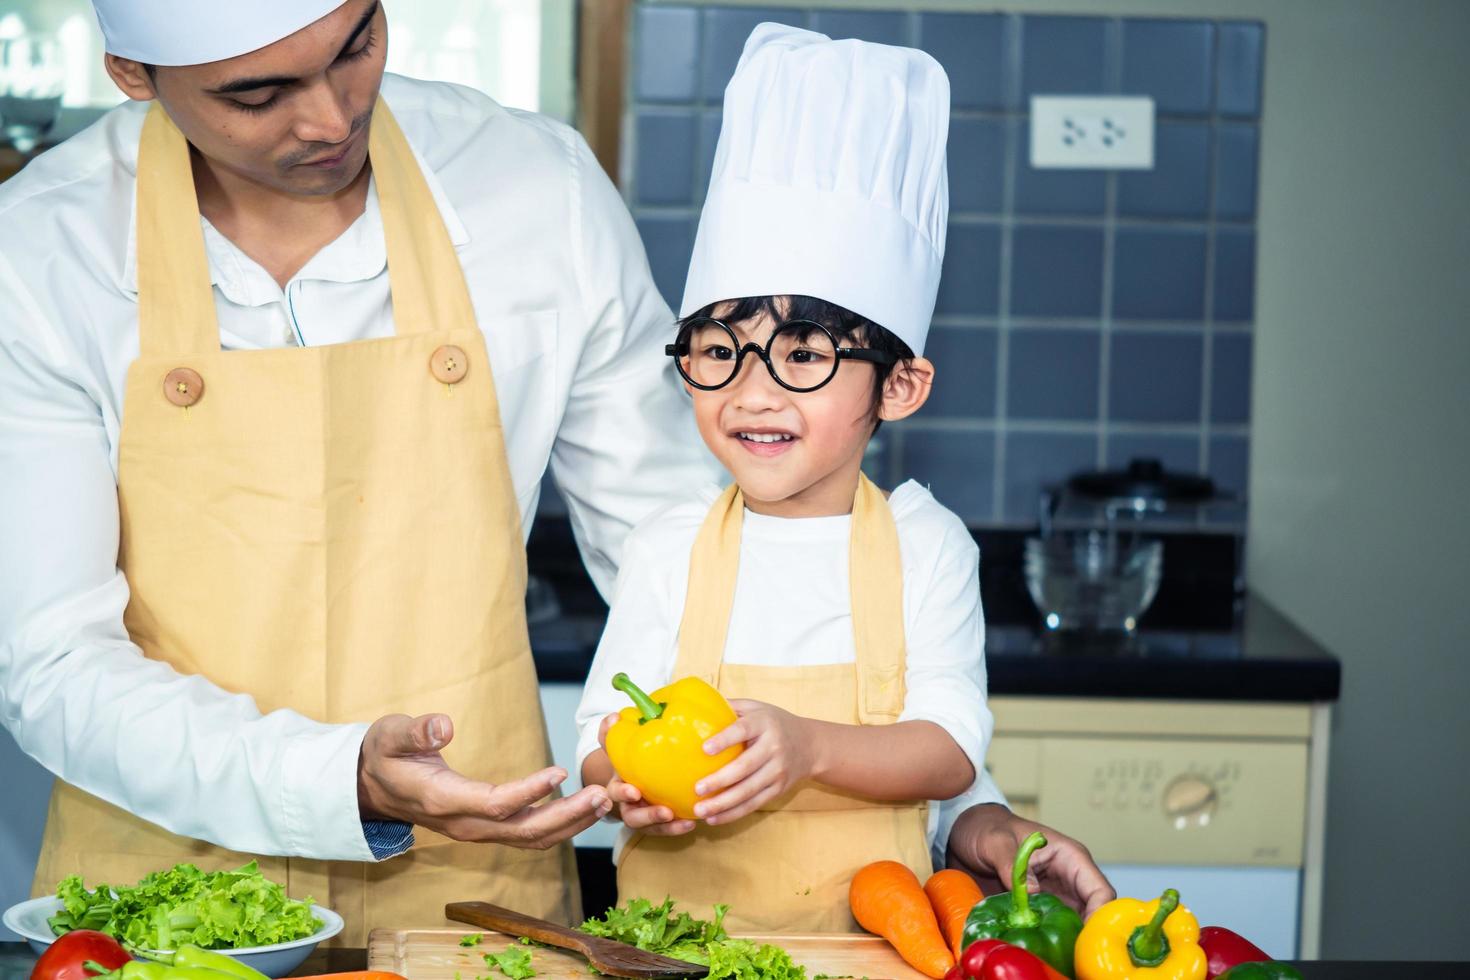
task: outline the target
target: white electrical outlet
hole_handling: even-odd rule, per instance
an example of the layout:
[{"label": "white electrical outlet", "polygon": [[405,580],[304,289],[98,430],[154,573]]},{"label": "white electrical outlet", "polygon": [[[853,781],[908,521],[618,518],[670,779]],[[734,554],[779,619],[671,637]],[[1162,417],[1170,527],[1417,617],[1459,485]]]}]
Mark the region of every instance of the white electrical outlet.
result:
[{"label": "white electrical outlet", "polygon": [[1032,96],[1030,102],[1030,159],[1032,168],[1083,169],[1152,169],[1153,163],[1154,101],[1148,97],[1100,97]]}]

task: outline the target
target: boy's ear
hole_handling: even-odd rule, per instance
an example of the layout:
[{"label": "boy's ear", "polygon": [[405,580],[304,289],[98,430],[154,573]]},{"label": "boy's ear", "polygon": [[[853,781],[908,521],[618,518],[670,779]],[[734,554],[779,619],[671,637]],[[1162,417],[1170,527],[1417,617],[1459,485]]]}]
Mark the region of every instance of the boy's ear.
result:
[{"label": "boy's ear", "polygon": [[896,365],[885,382],[878,417],[884,421],[896,421],[909,417],[920,409],[928,400],[935,372],[932,362],[921,356]]}]

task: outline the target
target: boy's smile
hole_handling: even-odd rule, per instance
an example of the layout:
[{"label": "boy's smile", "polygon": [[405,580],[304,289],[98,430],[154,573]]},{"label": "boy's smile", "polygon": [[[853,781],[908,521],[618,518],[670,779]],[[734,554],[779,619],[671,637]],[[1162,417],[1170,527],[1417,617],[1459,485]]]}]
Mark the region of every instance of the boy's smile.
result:
[{"label": "boy's smile", "polygon": [[[900,418],[917,409],[927,395],[930,366],[921,357],[893,373],[889,380],[912,375],[916,367],[922,383],[897,386],[922,389],[917,400],[900,396],[893,404],[887,389],[881,402],[874,404],[874,364],[856,360],[843,362],[829,382],[812,391],[793,392],[776,381],[759,357],[746,357],[737,374],[726,386],[710,391],[688,386],[702,438],[741,487],[748,508],[759,513],[785,517],[827,516],[850,513],[864,452],[879,418]],[[778,320],[765,312],[756,317],[731,325],[740,344],[768,344]]]},{"label": "boy's smile", "polygon": [[783,430],[764,427],[748,427],[735,432],[734,436],[741,442],[743,448],[755,455],[769,458],[779,455],[792,446],[798,437],[793,433]]}]

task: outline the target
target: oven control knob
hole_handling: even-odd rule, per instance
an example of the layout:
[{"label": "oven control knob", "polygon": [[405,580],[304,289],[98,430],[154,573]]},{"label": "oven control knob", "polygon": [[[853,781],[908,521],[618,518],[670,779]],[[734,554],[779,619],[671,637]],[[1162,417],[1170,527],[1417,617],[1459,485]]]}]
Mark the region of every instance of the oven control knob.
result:
[{"label": "oven control knob", "polygon": [[1184,775],[1175,779],[1165,788],[1162,798],[1162,807],[1165,817],[1178,829],[1207,826],[1213,818],[1218,805],[1218,793],[1214,785],[1205,777],[1194,775]]}]

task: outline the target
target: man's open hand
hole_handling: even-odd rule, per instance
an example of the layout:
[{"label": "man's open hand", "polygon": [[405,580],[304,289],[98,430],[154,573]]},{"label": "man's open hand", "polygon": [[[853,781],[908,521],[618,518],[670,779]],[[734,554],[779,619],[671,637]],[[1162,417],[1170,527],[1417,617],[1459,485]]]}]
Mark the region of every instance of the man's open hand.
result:
[{"label": "man's open hand", "polygon": [[553,766],[511,782],[491,784],[470,779],[450,769],[440,752],[453,738],[453,725],[447,716],[436,714],[411,718],[406,715],[388,715],[374,722],[364,738],[358,764],[358,799],[362,818],[405,821],[460,841],[494,843],[541,850],[571,838],[609,812],[612,804],[604,787],[591,785],[568,797],[536,805],[567,778],[567,771]]}]

